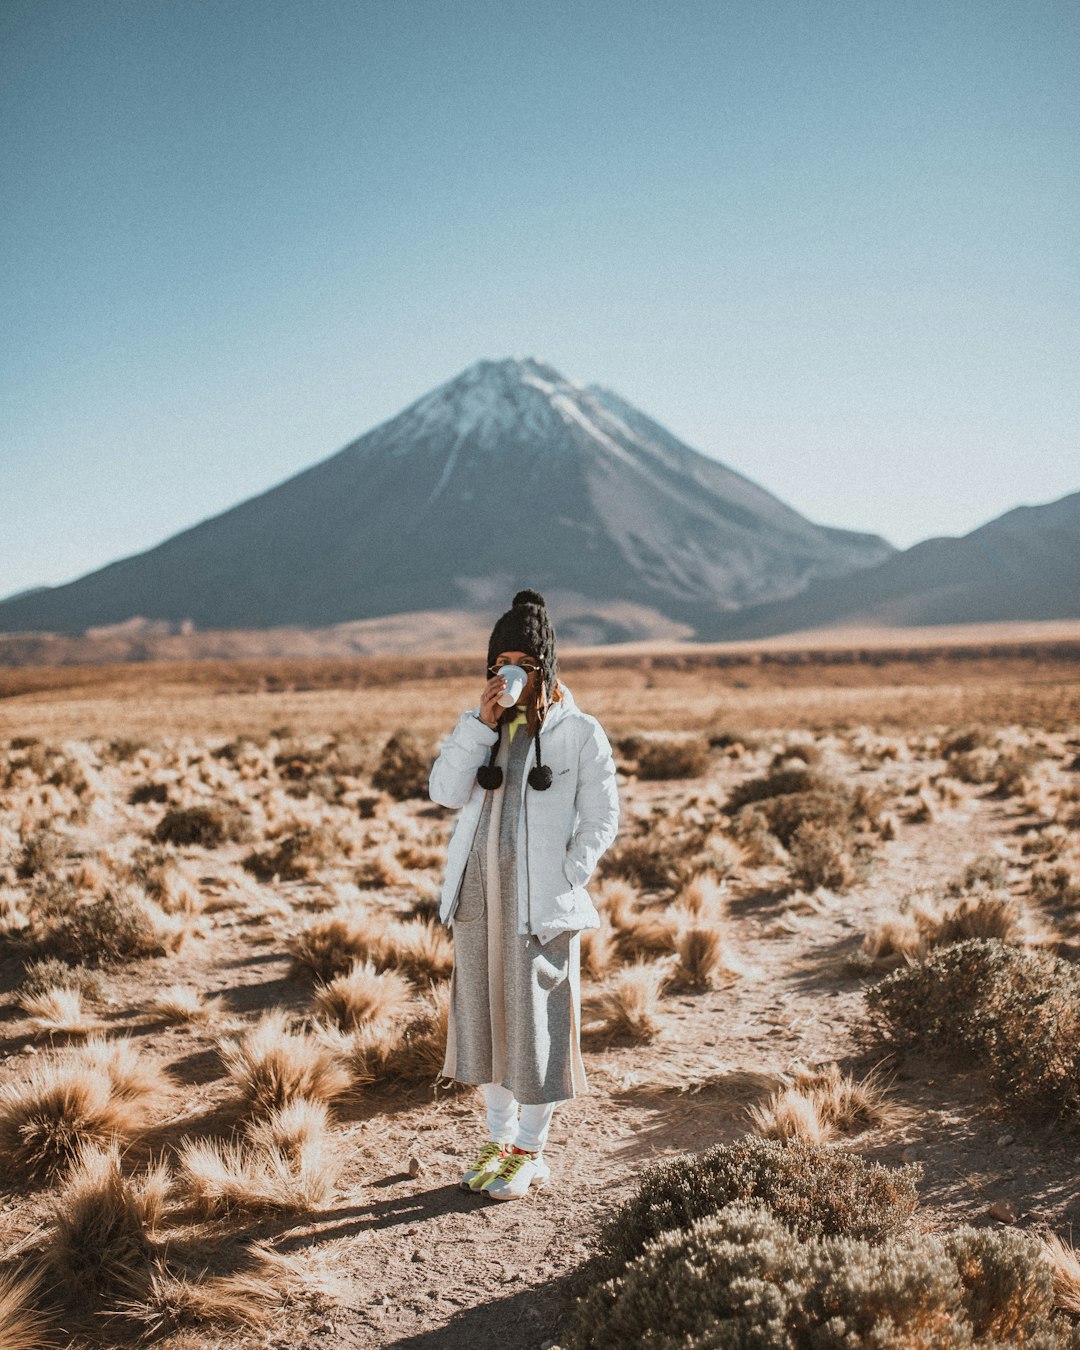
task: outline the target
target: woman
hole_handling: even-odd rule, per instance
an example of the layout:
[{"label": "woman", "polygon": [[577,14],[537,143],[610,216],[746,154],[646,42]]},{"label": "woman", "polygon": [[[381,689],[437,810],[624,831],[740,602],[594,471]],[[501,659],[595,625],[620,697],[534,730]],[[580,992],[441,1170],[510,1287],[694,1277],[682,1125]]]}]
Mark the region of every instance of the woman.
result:
[{"label": "woman", "polygon": [[[478,706],[463,713],[430,772],[431,800],[461,810],[448,849],[439,918],[453,930],[455,961],[450,990],[451,1004],[443,1076],[483,1087],[489,1136],[461,1178],[461,1186],[500,1199],[518,1198],[550,1176],[543,1152],[555,1105],[588,1089],[580,1049],[580,930],[599,927],[599,917],[585,889],[600,857],[617,836],[619,805],[611,748],[599,721],[577,709],[569,689],[558,679],[554,633],[541,594],[524,589],[494,626],[488,645],[488,676]],[[499,670],[510,663],[527,670],[527,683],[515,706],[503,709],[498,702],[508,683]]]}]

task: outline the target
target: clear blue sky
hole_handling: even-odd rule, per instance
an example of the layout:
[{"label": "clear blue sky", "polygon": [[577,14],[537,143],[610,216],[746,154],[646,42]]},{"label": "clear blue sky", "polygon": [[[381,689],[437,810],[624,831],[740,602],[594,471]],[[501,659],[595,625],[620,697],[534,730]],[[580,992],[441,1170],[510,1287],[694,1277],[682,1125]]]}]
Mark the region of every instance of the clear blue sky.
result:
[{"label": "clear blue sky", "polygon": [[65,580],[154,543],[320,460],[482,356],[538,355],[575,380],[606,383],[700,450],[726,461],[820,522],[881,532],[902,547],[932,534],[961,534],[1013,505],[1048,500],[1080,487],[1078,287],[1080,268],[1080,14],[1072,0],[526,0],[4,0],[0,8],[0,287],[0,593]]}]

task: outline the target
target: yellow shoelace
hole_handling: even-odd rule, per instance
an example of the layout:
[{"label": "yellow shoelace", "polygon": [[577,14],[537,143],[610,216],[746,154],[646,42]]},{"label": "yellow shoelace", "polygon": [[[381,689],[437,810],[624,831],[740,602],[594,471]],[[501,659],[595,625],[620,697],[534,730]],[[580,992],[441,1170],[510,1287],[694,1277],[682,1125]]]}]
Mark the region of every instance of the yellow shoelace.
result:
[{"label": "yellow shoelace", "polygon": [[534,1155],[526,1153],[509,1153],[498,1173],[499,1178],[511,1179],[522,1166],[528,1161],[535,1161]]},{"label": "yellow shoelace", "polygon": [[491,1141],[480,1149],[473,1162],[471,1170],[483,1170],[493,1159],[501,1154],[502,1150],[497,1143]]}]

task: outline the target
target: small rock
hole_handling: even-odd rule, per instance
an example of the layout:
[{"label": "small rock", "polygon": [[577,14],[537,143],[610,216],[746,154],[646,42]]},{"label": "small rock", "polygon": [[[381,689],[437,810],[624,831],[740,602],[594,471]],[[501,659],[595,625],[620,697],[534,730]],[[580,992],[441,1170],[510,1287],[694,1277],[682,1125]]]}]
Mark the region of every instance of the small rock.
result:
[{"label": "small rock", "polygon": [[995,1143],[998,1148],[1006,1148],[1014,1142],[1014,1135],[1010,1133],[1005,1133],[1000,1136]]},{"label": "small rock", "polygon": [[424,1259],[423,1254],[418,1250],[414,1250],[411,1255],[411,1261],[415,1263],[422,1263]]},{"label": "small rock", "polygon": [[1008,1200],[999,1200],[992,1203],[987,1209],[990,1216],[1003,1223],[1011,1224],[1017,1222],[1018,1212],[1014,1204]]},{"label": "small rock", "polygon": [[917,1148],[910,1146],[903,1149],[901,1153],[901,1159],[903,1163],[908,1164],[916,1162],[919,1157],[919,1152]]},{"label": "small rock", "polygon": [[424,1165],[420,1158],[414,1155],[409,1157],[407,1168],[409,1176],[414,1178],[423,1174],[424,1170]]},{"label": "small rock", "polygon": [[549,1339],[542,1343],[540,1350],[561,1350],[558,1344],[555,1340]]}]

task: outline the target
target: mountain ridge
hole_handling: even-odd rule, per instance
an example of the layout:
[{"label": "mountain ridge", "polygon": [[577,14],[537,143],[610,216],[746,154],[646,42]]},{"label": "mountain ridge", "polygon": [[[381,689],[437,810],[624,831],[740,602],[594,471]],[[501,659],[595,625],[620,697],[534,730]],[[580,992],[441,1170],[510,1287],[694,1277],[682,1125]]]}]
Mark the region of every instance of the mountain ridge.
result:
[{"label": "mountain ridge", "polygon": [[1017,506],[962,536],[936,536],[918,543],[853,576],[813,581],[796,597],[748,608],[709,627],[710,636],[717,640],[744,640],[818,628],[876,622],[896,627],[1080,618],[1080,494],[1080,490],[1045,504]]},{"label": "mountain ridge", "polygon": [[71,582],[0,602],[0,631],[75,633],[141,618],[212,628],[316,627],[410,612],[500,607],[525,580],[552,595],[584,596],[599,608],[627,602],[694,629],[720,612],[796,594],[812,579],[871,565],[894,551],[885,539],[816,525],[744,476],[686,445],[613,391],[566,380],[552,365],[532,357],[478,361],[324,459],[137,554],[113,562]]}]

